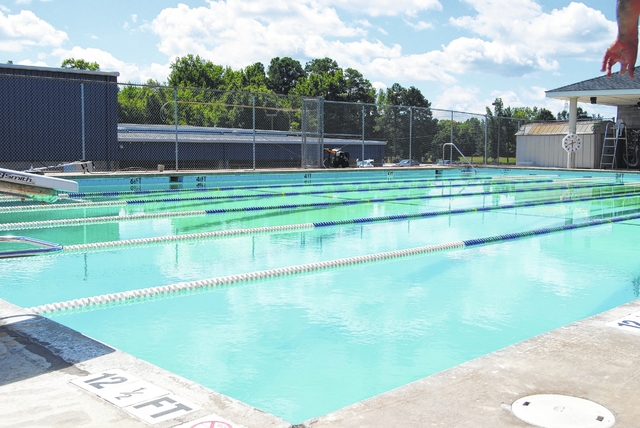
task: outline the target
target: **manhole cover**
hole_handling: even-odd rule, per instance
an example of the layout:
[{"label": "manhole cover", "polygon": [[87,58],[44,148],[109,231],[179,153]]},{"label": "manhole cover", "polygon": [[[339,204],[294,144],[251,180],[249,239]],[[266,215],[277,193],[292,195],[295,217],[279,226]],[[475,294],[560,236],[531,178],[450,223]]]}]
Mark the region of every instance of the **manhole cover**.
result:
[{"label": "manhole cover", "polygon": [[512,410],[515,416],[527,423],[542,428],[608,428],[613,426],[615,422],[615,416],[604,407],[594,402],[571,396],[548,394],[541,394],[524,397],[517,400],[512,404]]}]

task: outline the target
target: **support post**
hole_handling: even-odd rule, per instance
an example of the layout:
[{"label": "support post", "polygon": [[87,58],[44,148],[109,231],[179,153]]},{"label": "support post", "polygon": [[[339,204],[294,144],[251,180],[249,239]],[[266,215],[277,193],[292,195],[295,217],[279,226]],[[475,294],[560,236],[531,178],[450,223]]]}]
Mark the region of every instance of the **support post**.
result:
[{"label": "support post", "polygon": [[[569,123],[569,133],[576,134],[577,128],[577,105],[578,97],[571,97],[570,100]],[[567,169],[571,169],[575,168],[575,152],[567,152]]]}]

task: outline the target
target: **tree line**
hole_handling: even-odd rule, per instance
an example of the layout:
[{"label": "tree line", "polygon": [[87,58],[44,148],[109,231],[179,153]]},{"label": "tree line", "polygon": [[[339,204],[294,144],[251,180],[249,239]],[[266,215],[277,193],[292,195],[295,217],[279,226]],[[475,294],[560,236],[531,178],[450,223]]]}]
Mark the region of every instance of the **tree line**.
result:
[{"label": "tree line", "polygon": [[[434,119],[431,104],[417,87],[406,88],[397,83],[377,92],[370,82],[358,70],[351,68],[342,69],[332,58],[312,59],[304,65],[290,57],[272,58],[267,68],[260,61],[238,70],[210,62],[199,56],[190,54],[176,59],[170,65],[171,70],[165,84],[151,79],[144,85],[128,84],[120,88],[118,95],[119,108],[118,121],[122,123],[174,124],[177,111],[179,125],[212,126],[250,129],[255,121],[261,128],[286,131],[300,131],[302,127],[300,110],[302,97],[318,97],[324,100],[324,135],[345,137],[362,135],[363,125],[367,139],[379,139],[387,142],[385,157],[392,160],[410,157],[426,162],[441,159],[443,144],[453,140],[458,148],[468,156],[481,156],[487,151],[487,158],[515,157],[515,135],[520,122],[533,121],[568,120],[566,110],[555,115],[545,108],[505,107],[501,98],[496,98],[492,108],[486,107],[488,147],[485,147],[485,123],[480,115],[454,119]],[[71,58],[64,61],[62,67],[99,70],[99,64]],[[578,112],[579,119],[591,118],[579,107]],[[360,103],[362,107],[341,105],[337,103]]]}]

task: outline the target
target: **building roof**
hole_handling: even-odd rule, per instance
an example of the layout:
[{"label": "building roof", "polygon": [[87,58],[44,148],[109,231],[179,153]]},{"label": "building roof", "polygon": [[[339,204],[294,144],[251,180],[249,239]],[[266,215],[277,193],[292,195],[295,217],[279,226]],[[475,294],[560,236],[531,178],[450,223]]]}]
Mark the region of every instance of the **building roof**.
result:
[{"label": "building roof", "polygon": [[74,69],[34,66],[13,64],[0,64],[0,74],[23,76],[42,77],[74,78],[77,79],[86,76],[109,78],[109,80],[117,81],[117,77],[121,73],[117,72],[95,71]]},{"label": "building roof", "polygon": [[640,100],[640,67],[636,67],[635,72],[639,76],[632,80],[627,74],[621,75],[619,72],[613,73],[610,78],[605,75],[591,79],[547,91],[546,92],[547,97],[558,99],[567,100],[574,97],[578,97],[578,102],[615,106],[632,105],[636,105]]},{"label": "building roof", "polygon": [[[530,123],[522,126],[516,134],[517,135],[565,135],[569,133],[569,122],[554,122],[535,123]],[[596,121],[578,121],[576,125],[576,134],[580,135],[593,134],[606,122]]]},{"label": "building roof", "polygon": [[[200,127],[179,125],[177,131],[178,142],[185,143],[252,143],[254,139],[254,132],[250,129],[207,127]],[[176,143],[176,125],[156,125],[118,124],[118,141],[127,143],[142,142],[157,142]],[[272,130],[256,130],[255,139],[256,144],[302,144],[302,133]],[[346,145],[363,144],[362,140],[331,138],[323,138],[324,145],[334,147],[342,147]],[[386,145],[386,141],[364,140],[365,145]]]}]

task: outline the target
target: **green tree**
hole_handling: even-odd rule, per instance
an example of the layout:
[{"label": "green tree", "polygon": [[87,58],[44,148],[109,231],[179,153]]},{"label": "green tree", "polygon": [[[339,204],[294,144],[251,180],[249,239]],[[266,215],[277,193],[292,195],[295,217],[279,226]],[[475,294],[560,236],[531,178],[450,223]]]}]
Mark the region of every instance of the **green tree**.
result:
[{"label": "green tree", "polygon": [[281,58],[277,57],[271,60],[267,73],[267,87],[271,90],[278,94],[288,95],[291,90],[295,87],[299,79],[305,76],[305,72],[300,62],[289,57],[285,57]]},{"label": "green tree", "polygon": [[379,94],[378,101],[384,103],[379,109],[379,114],[377,126],[378,132],[378,137],[387,141],[386,156],[396,160],[408,157],[410,151],[413,158],[418,158],[420,152],[425,156],[430,150],[433,138],[436,132],[437,121],[433,119],[430,104],[418,89],[414,87],[406,88],[395,82],[384,94]]},{"label": "green tree", "polygon": [[[583,108],[578,106],[577,109],[577,120],[588,120],[593,118],[589,115],[587,111],[583,110]],[[557,120],[562,121],[566,121],[570,120],[570,113],[565,109],[557,114]]]},{"label": "green tree", "polygon": [[203,59],[197,55],[188,54],[187,56],[181,57],[177,57],[175,61],[170,64],[171,71],[168,80],[169,86],[184,87],[190,87],[214,89],[218,89],[224,86],[225,82],[224,74],[226,69],[223,66],[214,64],[211,62]]},{"label": "green tree", "polygon": [[473,117],[464,122],[458,123],[456,127],[457,131],[456,145],[457,145],[466,157],[482,155],[484,151],[484,141],[485,139],[484,122],[477,117]]},{"label": "green tree", "polygon": [[264,65],[261,62],[257,62],[244,68],[242,72],[243,90],[262,93],[271,92],[268,88],[267,78]]},{"label": "green tree", "polygon": [[326,57],[321,59],[313,59],[305,64],[304,70],[307,75],[314,74],[322,75],[327,74],[333,75],[339,70],[341,70],[337,62],[330,58]]},{"label": "green tree", "polygon": [[541,108],[537,113],[533,119],[533,120],[540,121],[555,121],[556,119],[552,112],[545,108]]},{"label": "green tree", "polygon": [[359,71],[352,68],[346,68],[343,77],[345,81],[344,88],[344,101],[353,102],[374,103],[376,95],[375,90],[369,80],[365,79],[363,75]]},{"label": "green tree", "polygon": [[173,113],[173,89],[162,86],[155,80],[151,79],[147,81],[145,86],[129,85],[123,87],[118,93],[118,123],[124,123],[147,124],[173,124],[175,120]]},{"label": "green tree", "polygon": [[88,62],[83,59],[67,58],[62,63],[60,67],[68,69],[74,69],[95,71],[99,71],[101,66],[96,62]]}]

